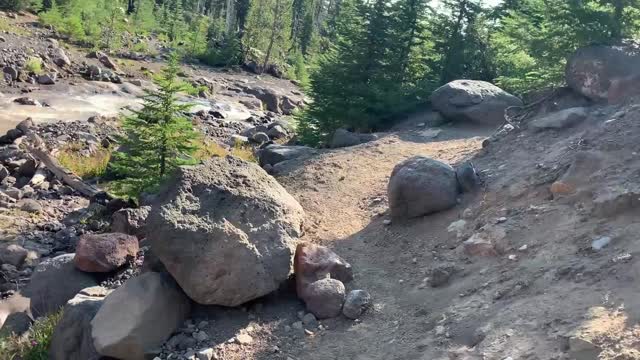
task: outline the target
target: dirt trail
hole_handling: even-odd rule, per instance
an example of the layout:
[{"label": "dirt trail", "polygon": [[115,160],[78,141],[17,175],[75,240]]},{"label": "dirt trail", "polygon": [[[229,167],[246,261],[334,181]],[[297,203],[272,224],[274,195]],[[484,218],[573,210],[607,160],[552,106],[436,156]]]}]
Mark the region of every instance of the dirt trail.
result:
[{"label": "dirt trail", "polygon": [[389,227],[382,225],[387,207],[386,188],[389,176],[396,163],[415,155],[428,156],[453,164],[474,154],[481,146],[481,142],[489,133],[486,129],[460,128],[446,128],[435,140],[421,135],[424,130],[410,123],[403,125],[403,130],[372,143],[326,153],[309,161],[302,167],[279,179],[304,207],[308,215],[305,240],[329,245],[351,262],[355,270],[356,281],[348,287],[369,289],[375,299],[375,310],[358,323],[338,322],[328,324],[330,330],[323,336],[310,340],[295,357],[302,359],[417,359],[413,348],[432,325],[425,317],[436,304],[424,304],[419,291],[415,288],[425,276],[421,271],[432,262],[431,247],[447,237],[446,228],[453,218],[457,217],[458,210],[431,217],[420,227],[415,240],[396,230],[396,223]]},{"label": "dirt trail", "polygon": [[[356,280],[346,287],[370,290],[376,308],[356,323],[341,318],[322,322],[330,328],[287,350],[292,359],[326,360],[413,359],[430,360],[450,359],[485,360],[525,359],[557,360],[562,359],[599,360],[640,359],[638,340],[640,313],[636,287],[640,278],[637,256],[640,252],[638,214],[639,145],[634,139],[640,134],[640,108],[593,107],[586,123],[571,129],[550,132],[518,131],[483,150],[480,145],[487,131],[446,127],[435,140],[419,136],[422,131],[410,122],[379,141],[324,153],[306,161],[298,168],[278,178],[305,208],[309,220],[305,240],[329,245],[353,264]],[[407,157],[420,154],[453,164],[471,156],[487,184],[475,195],[465,194],[457,207],[434,215],[384,226],[387,215],[386,185],[393,166]],[[554,198],[548,189],[584,152],[596,152],[608,160],[598,166],[589,166],[589,172],[578,180],[575,194]],[[499,227],[507,233],[498,256],[484,257],[465,255],[462,242],[485,227]],[[440,287],[431,287],[427,280],[443,268],[450,274]],[[446,230],[452,222],[465,218],[467,223],[459,236]],[[600,250],[593,250],[591,241],[610,236],[611,244]],[[612,201],[597,202],[604,197]]]}]

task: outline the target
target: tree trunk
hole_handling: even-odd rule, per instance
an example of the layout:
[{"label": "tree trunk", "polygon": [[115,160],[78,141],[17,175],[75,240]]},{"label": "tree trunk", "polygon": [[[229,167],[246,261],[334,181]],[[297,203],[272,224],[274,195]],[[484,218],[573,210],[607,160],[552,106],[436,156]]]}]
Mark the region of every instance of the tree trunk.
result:
[{"label": "tree trunk", "polygon": [[624,0],[614,0],[614,21],[613,28],[611,33],[612,39],[617,40],[623,38],[623,22],[624,4]]},{"label": "tree trunk", "polygon": [[130,15],[134,13],[136,8],[135,4],[135,0],[128,0],[127,14]]},{"label": "tree trunk", "polygon": [[263,73],[267,67],[268,63],[269,62],[279,27],[279,23],[281,14],[280,15],[281,9],[280,10],[281,0],[276,0],[274,11],[274,16],[269,43],[263,63],[262,67],[260,70],[261,73]]},{"label": "tree trunk", "polygon": [[234,26],[235,28],[235,0],[226,0],[226,33],[229,34],[233,34],[235,31]]}]

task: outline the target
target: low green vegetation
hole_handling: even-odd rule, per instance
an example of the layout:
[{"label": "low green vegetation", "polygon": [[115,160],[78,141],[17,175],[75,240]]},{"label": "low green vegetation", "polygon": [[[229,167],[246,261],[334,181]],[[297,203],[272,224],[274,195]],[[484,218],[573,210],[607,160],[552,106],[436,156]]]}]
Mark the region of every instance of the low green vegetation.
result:
[{"label": "low green vegetation", "polygon": [[82,144],[77,144],[73,143],[65,146],[55,155],[60,164],[74,173],[84,179],[97,178],[105,174],[113,151],[113,148],[100,148],[96,150],[89,156],[83,156],[80,152],[83,148]]},{"label": "low green vegetation", "polygon": [[0,340],[0,360],[45,360],[49,359],[49,348],[53,334],[55,328],[62,316],[62,311],[61,311],[39,319],[35,321],[28,333],[23,336],[19,336],[11,335]]},{"label": "low green vegetation", "polygon": [[43,68],[42,61],[40,58],[34,57],[30,57],[32,58],[29,58],[25,65],[25,70],[30,73],[38,74],[42,74],[43,72]]},{"label": "low green vegetation", "polygon": [[250,146],[237,143],[229,150],[228,150],[216,143],[202,140],[197,142],[198,149],[194,154],[194,158],[199,161],[202,161],[214,157],[223,157],[229,155],[251,162],[257,162],[257,159],[251,147]]}]

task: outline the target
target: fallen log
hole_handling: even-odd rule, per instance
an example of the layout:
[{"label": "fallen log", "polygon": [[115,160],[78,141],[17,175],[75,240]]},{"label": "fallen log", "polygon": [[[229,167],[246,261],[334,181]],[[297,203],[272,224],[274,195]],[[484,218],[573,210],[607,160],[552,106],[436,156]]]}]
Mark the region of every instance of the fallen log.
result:
[{"label": "fallen log", "polygon": [[34,125],[32,119],[28,118],[20,123],[17,127],[23,134],[26,139],[23,139],[20,144],[34,157],[40,162],[60,180],[81,194],[92,199],[99,199],[106,202],[112,198],[103,191],[91,185],[86,183],[78,176],[64,167],[53,157],[47,151],[45,142],[33,130]]}]

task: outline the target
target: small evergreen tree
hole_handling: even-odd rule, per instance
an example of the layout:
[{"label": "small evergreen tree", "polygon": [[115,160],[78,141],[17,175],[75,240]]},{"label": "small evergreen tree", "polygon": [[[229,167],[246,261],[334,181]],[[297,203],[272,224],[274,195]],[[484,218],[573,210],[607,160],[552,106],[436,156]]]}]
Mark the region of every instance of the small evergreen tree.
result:
[{"label": "small evergreen tree", "polygon": [[125,119],[123,126],[125,135],[121,137],[120,144],[125,151],[116,153],[113,170],[122,179],[115,182],[115,191],[131,196],[139,194],[144,191],[152,191],[181,165],[189,164],[194,162],[192,156],[198,148],[194,143],[197,135],[190,120],[182,114],[190,108],[190,104],[180,104],[177,100],[177,94],[185,90],[185,84],[176,79],[179,70],[177,56],[173,55],[160,77],[155,80],[159,88],[155,91],[147,90],[144,99],[143,108]]}]

